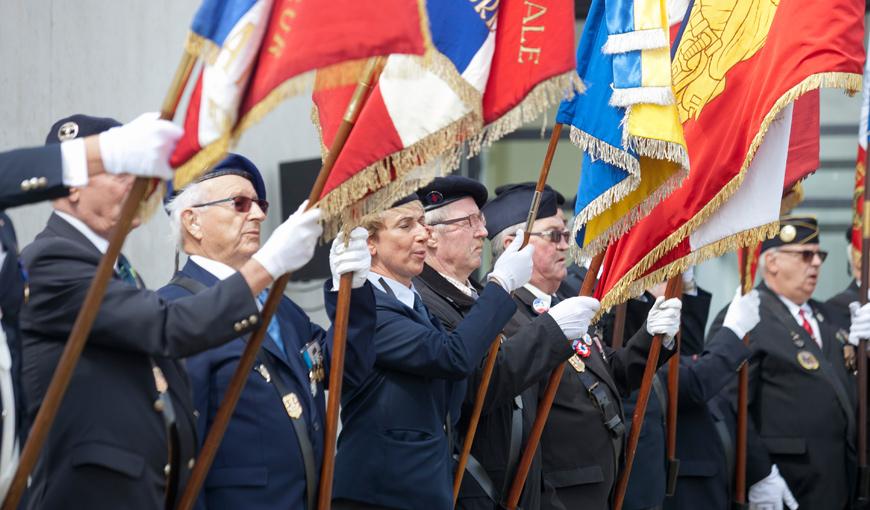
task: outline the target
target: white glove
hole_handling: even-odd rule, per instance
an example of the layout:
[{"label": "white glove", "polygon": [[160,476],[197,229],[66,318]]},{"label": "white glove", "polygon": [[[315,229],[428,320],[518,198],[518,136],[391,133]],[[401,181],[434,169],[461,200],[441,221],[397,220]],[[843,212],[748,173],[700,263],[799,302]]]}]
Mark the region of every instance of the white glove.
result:
[{"label": "white glove", "polygon": [[795,510],[799,507],[798,503],[789,489],[787,484],[780,474],[776,465],[773,465],[769,475],[751,486],[749,492],[749,499],[750,507],[760,508],[774,510],[783,510],[783,501],[790,510]]},{"label": "white glove", "polygon": [[521,250],[519,248],[523,241],[523,231],[519,230],[516,234],[514,239],[504,252],[498,259],[495,264],[493,270],[487,277],[494,279],[509,293],[526,284],[531,277],[533,265],[532,258],[534,251],[534,247],[530,244]]},{"label": "white glove", "polygon": [[851,302],[849,306],[851,314],[851,325],[848,340],[850,345],[857,346],[860,339],[870,339],[870,303],[860,306],[858,302]]},{"label": "white glove", "polygon": [[759,308],[760,304],[760,298],[757,290],[754,289],[745,295],[741,295],[741,288],[738,287],[732,300],[728,308],[722,325],[732,330],[738,337],[742,338],[758,324],[760,320]]},{"label": "white glove", "polygon": [[341,275],[353,271],[353,279],[352,288],[356,289],[364,285],[370,270],[371,262],[371,256],[367,244],[368,232],[365,228],[357,227],[351,231],[347,246],[344,242],[344,236],[341,232],[332,243],[329,257],[330,267],[332,274],[333,290],[338,290]]},{"label": "white glove", "polygon": [[656,300],[648,315],[646,323],[646,328],[649,334],[654,335],[660,334],[664,335],[663,346],[669,350],[673,348],[674,344],[674,338],[680,327],[681,308],[682,304],[679,298],[673,298],[666,300],[663,296],[659,296]]},{"label": "white glove", "polygon": [[596,299],[589,297],[581,296],[566,299],[553,306],[547,313],[556,321],[567,339],[571,340],[579,338],[586,334],[592,318],[600,308],[600,302]]},{"label": "white glove", "polygon": [[166,180],[173,178],[173,170],[169,164],[169,157],[174,150],[177,142],[183,133],[182,129],[169,121],[159,119],[159,113],[147,113],[139,116],[128,124],[110,129],[99,134],[99,144],[102,163],[107,173],[116,174],[130,174],[142,177],[154,177]]},{"label": "white glove", "polygon": [[322,212],[317,208],[306,211],[307,199],[299,207],[296,212],[280,225],[266,242],[252,257],[263,266],[272,277],[276,279],[284,274],[291,272],[302,267],[309,262],[313,256],[317,241],[322,232],[322,226],[318,223]]}]

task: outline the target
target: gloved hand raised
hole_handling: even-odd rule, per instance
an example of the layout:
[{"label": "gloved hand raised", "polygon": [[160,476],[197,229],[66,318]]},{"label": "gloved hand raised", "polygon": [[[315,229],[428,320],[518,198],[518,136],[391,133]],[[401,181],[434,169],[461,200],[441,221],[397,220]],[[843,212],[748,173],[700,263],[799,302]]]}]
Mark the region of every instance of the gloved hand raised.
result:
[{"label": "gloved hand raised", "polygon": [[580,296],[566,299],[553,306],[547,313],[556,321],[567,339],[571,340],[579,338],[586,334],[592,318],[600,308],[600,301],[591,297]]},{"label": "gloved hand raised", "polygon": [[251,257],[261,264],[274,279],[300,268],[311,260],[319,237],[322,233],[322,227],[318,222],[321,216],[321,211],[317,208],[306,211],[307,199],[299,207],[296,212],[280,225],[262,247]]},{"label": "gloved hand raised", "polygon": [[858,302],[852,302],[849,306],[851,314],[851,325],[849,333],[848,342],[852,345],[857,346],[860,339],[870,339],[870,303],[861,306]]},{"label": "gloved hand raised", "polygon": [[523,231],[519,230],[516,234],[514,239],[504,252],[498,259],[495,264],[492,272],[488,275],[488,279],[493,279],[509,293],[526,284],[531,277],[533,265],[532,258],[534,251],[534,247],[530,244],[519,250],[523,240]]},{"label": "gloved hand raised", "polygon": [[351,231],[347,246],[344,242],[344,236],[341,232],[332,243],[329,259],[333,285],[332,290],[338,290],[341,275],[353,271],[353,279],[352,288],[356,289],[364,285],[371,267],[371,256],[367,244],[368,232],[365,228],[357,227]]},{"label": "gloved hand raised", "polygon": [[797,501],[789,489],[787,484],[780,474],[776,465],[773,465],[770,474],[766,477],[750,487],[748,498],[750,505],[772,510],[783,510],[783,501],[790,510],[797,510],[799,506]]},{"label": "gloved hand raised", "polygon": [[144,177],[154,177],[164,180],[173,178],[173,170],[169,164],[169,158],[183,132],[181,128],[169,121],[159,119],[158,113],[145,113],[127,124],[110,129],[99,134],[99,146],[101,159],[106,172],[112,174],[128,174]]},{"label": "gloved hand raised", "polygon": [[760,298],[757,290],[754,289],[745,295],[742,295],[740,287],[738,287],[732,300],[728,308],[722,325],[732,330],[738,337],[742,338],[756,326],[760,320],[759,308],[760,304]]},{"label": "gloved hand raised", "polygon": [[674,338],[680,327],[681,309],[682,304],[679,298],[673,298],[666,300],[663,296],[659,296],[650,311],[646,323],[646,328],[649,334],[654,335],[660,334],[664,335],[663,341],[662,345],[667,349],[672,349],[674,344]]}]

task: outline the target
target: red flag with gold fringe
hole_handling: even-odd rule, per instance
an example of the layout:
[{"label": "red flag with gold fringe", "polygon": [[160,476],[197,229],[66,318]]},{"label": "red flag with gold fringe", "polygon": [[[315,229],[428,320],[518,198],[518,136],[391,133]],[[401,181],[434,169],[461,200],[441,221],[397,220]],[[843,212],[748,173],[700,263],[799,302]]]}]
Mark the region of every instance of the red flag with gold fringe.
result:
[{"label": "red flag with gold fringe", "polygon": [[864,3],[856,0],[838,0],[826,3],[762,2],[721,0],[712,2],[695,2],[674,59],[673,70],[676,94],[693,171],[683,185],[609,248],[597,293],[606,308],[697,263],[736,248],[754,245],[776,231],[782,190],[786,179],[786,170],[795,99],[821,87],[832,87],[854,92],[860,88],[863,58]]}]

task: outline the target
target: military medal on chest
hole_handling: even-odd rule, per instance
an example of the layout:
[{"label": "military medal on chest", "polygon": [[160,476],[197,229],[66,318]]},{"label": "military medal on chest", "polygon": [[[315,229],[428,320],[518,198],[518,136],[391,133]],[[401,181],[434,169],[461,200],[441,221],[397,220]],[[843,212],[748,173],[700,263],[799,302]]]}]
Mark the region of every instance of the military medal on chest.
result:
[{"label": "military medal on chest", "polygon": [[549,310],[549,306],[547,302],[542,298],[536,298],[532,304],[532,308],[536,314],[541,314],[545,313]]},{"label": "military medal on chest", "polygon": [[315,340],[306,344],[300,352],[304,360],[309,371],[310,390],[313,397],[317,395],[317,389],[318,385],[325,377],[324,359],[321,347],[319,341]]},{"label": "military medal on chest", "polygon": [[810,352],[805,350],[802,350],[797,353],[797,360],[800,365],[806,370],[813,371],[818,369],[820,365],[818,360],[815,355]]}]

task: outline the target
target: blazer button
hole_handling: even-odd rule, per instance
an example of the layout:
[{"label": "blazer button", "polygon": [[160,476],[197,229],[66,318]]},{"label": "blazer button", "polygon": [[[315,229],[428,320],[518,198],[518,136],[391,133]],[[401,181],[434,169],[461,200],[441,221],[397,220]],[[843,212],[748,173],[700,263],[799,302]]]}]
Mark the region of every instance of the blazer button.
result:
[{"label": "blazer button", "polygon": [[171,472],[171,468],[170,464],[166,464],[164,467],[164,474],[168,477]]},{"label": "blazer button", "polygon": [[193,413],[193,414],[195,418],[199,418],[200,414],[198,410],[194,410]]},{"label": "blazer button", "polygon": [[38,182],[39,186],[44,188],[45,187],[47,186],[47,181],[46,177],[39,177]]},{"label": "blazer button", "polygon": [[237,332],[241,332],[243,328],[242,324],[240,322],[236,322],[234,325],[234,330]]},{"label": "blazer button", "polygon": [[256,325],[258,321],[258,317],[257,316],[252,314],[248,319],[249,323],[252,325]]},{"label": "blazer button", "polygon": [[241,325],[243,329],[245,329],[249,327],[250,325],[249,321],[246,319],[242,319],[240,322]]},{"label": "blazer button", "polygon": [[195,464],[195,458],[190,458],[187,465],[189,467],[187,468],[191,470],[194,468]]},{"label": "blazer button", "polygon": [[25,192],[30,190],[31,186],[29,181],[25,179],[25,180],[22,181],[20,186],[22,191],[26,191]]},{"label": "blazer button", "polygon": [[29,181],[31,189],[35,189],[39,186],[39,182],[37,178],[35,177],[33,177],[29,179]]},{"label": "blazer button", "polygon": [[156,401],[155,399],[153,406],[155,411],[159,413],[163,412],[164,408],[164,404],[162,400],[161,399],[157,399]]}]

